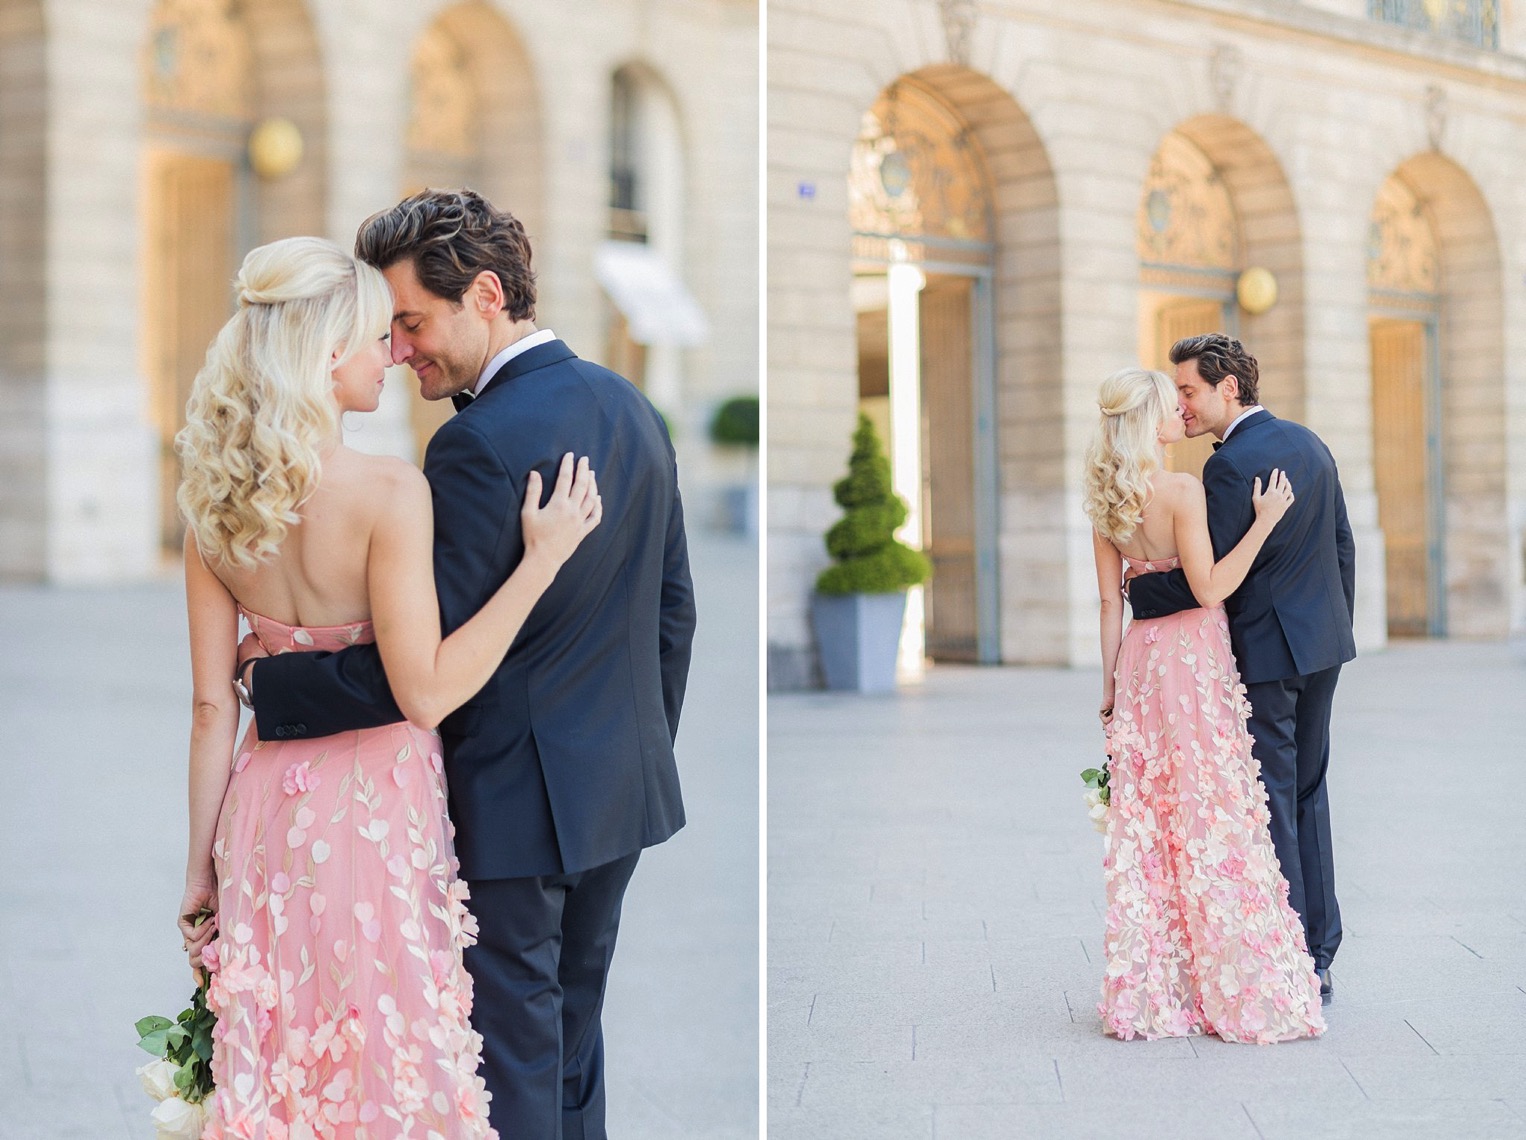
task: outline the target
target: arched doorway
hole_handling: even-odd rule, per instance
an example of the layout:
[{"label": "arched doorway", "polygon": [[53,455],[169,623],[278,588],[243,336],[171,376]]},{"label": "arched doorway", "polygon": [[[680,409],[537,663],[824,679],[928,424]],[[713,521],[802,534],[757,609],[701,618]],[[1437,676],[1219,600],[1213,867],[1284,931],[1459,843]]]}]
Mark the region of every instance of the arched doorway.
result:
[{"label": "arched doorway", "polygon": [[252,244],[250,234],[239,232],[249,212],[250,184],[242,153],[255,119],[254,58],[249,29],[230,5],[212,0],[163,0],[155,7],[142,70],[143,95],[147,110],[145,169],[146,236],[144,298],[144,348],[160,441],[161,543],[168,550],[179,548],[183,530],[174,498],[180,475],[172,441],[183,422],[189,391],[209,343],[232,309],[230,286],[242,250]]},{"label": "arched doorway", "polygon": [[997,476],[994,278],[996,243],[992,182],[983,149],[971,125],[927,78],[911,75],[889,86],[865,115],[852,158],[848,199],[854,246],[853,296],[858,325],[860,405],[888,440],[896,488],[911,508],[900,537],[927,552],[935,567],[932,581],[909,598],[903,656],[914,668],[924,652],[934,660],[995,662],[1000,659],[997,566]]},{"label": "arched doorway", "polygon": [[[1238,335],[1235,287],[1241,264],[1239,225],[1227,185],[1209,158],[1180,132],[1167,133],[1152,159],[1139,204],[1136,243],[1140,260],[1139,331],[1142,360],[1150,367],[1172,373],[1169,350],[1179,339],[1217,331]],[[1170,469],[1199,475],[1211,451],[1212,436],[1181,440],[1169,449],[1167,461]]]},{"label": "arched doorway", "polygon": [[1420,200],[1403,180],[1392,175],[1380,189],[1372,216],[1368,251],[1369,323],[1372,374],[1374,475],[1378,496],[1379,524],[1384,536],[1388,636],[1395,637],[1440,634],[1445,628],[1441,453],[1439,368],[1437,358],[1441,301],[1438,250],[1433,226]]},{"label": "arched doorway", "polygon": [[1503,359],[1498,251],[1489,211],[1471,180],[1454,163],[1434,153],[1403,162],[1378,189],[1370,222],[1367,268],[1372,379],[1374,472],[1385,551],[1388,633],[1392,636],[1440,636],[1451,632],[1500,636],[1508,622],[1508,552],[1505,546]]},{"label": "arched doorway", "polygon": [[[411,56],[406,160],[402,192],[405,196],[427,187],[444,188],[472,187],[523,222],[534,246],[542,215],[541,188],[542,169],[540,116],[536,86],[526,51],[504,18],[486,4],[471,0],[443,10],[422,32]],[[419,457],[436,429],[453,412],[449,401],[428,402],[419,397],[416,382],[410,382],[410,420]]]},{"label": "arched doorway", "polygon": [[[1205,116],[1185,122],[1166,135],[1154,155],[1142,189],[1135,237],[1140,261],[1139,350],[1141,361],[1170,373],[1169,348],[1179,339],[1216,330],[1238,337],[1259,360],[1262,399],[1279,414],[1299,419],[1303,412],[1301,269],[1297,221],[1289,189],[1280,167],[1263,141],[1241,122],[1220,116]],[[1243,272],[1253,266],[1271,271],[1279,293],[1273,306],[1251,313],[1237,304],[1237,286]],[[1167,458],[1172,469],[1200,475],[1214,440],[1207,435],[1175,444]]]},{"label": "arched doorway", "polygon": [[[243,254],[255,245],[292,234],[322,231],[324,187],[322,85],[314,36],[299,0],[235,3],[230,0],[160,0],[154,7],[140,65],[144,111],[144,370],[151,384],[153,413],[160,439],[161,543],[169,552],[180,549],[182,528],[174,500],[179,474],[172,440],[184,422],[185,402],[212,338],[233,309],[231,283]],[[278,179],[262,182],[254,177],[245,153],[252,127],[268,115],[291,119],[303,140],[303,156],[297,167]]]}]

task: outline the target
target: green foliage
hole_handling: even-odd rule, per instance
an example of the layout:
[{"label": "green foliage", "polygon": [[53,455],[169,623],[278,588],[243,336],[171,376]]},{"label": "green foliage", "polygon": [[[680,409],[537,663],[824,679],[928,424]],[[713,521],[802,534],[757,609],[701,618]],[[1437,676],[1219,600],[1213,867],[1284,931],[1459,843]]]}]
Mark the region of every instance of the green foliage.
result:
[{"label": "green foliage", "polygon": [[870,419],[860,413],[847,476],[834,485],[834,497],[846,514],[826,534],[826,547],[837,563],[821,573],[816,588],[822,594],[893,593],[928,581],[933,570],[927,557],[896,539],[893,533],[907,518],[908,506],[892,489],[890,465]]},{"label": "green foliage", "polygon": [[1082,771],[1081,777],[1087,787],[1096,789],[1099,793],[1100,802],[1104,805],[1110,805],[1110,773],[1108,764],[1104,764],[1102,768],[1088,768]]},{"label": "green foliage", "polygon": [[719,406],[710,426],[711,440],[717,444],[758,446],[760,433],[759,425],[760,417],[759,399],[755,394],[730,398]]},{"label": "green foliage", "polygon": [[139,1036],[138,1046],[155,1057],[161,1057],[178,1067],[174,1076],[174,1082],[181,1098],[190,1103],[199,1102],[211,1095],[215,1087],[210,1067],[213,1049],[213,1029],[217,1019],[207,1005],[208,974],[203,970],[189,1007],[181,1012],[175,1021],[154,1014],[140,1019],[134,1024]]}]

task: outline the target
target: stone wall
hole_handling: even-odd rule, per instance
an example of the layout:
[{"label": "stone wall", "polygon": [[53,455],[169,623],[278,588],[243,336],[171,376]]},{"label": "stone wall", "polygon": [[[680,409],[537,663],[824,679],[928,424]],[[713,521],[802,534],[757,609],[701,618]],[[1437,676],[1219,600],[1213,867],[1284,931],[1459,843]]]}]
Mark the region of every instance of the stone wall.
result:
[{"label": "stone wall", "polygon": [[[152,5],[148,0],[0,0],[0,282],[8,348],[0,372],[0,576],[61,581],[130,580],[159,572],[157,445],[140,351],[144,119],[140,72]],[[609,77],[623,62],[640,61],[666,81],[684,130],[687,230],[681,275],[708,313],[712,339],[684,355],[682,407],[671,409],[693,512],[703,522],[732,461],[713,455],[703,428],[722,397],[758,388],[757,9],[736,0],[607,0],[587,5],[551,5],[525,0],[454,5],[512,49],[515,74],[498,101],[486,189],[530,222],[540,278],[540,318],[589,359],[604,355],[606,308],[593,273],[593,250],[607,228]],[[243,7],[256,51],[258,113],[291,116],[304,131],[305,160],[289,178],[254,188],[253,240],[318,231],[348,247],[359,220],[396,200],[402,190],[409,59],[418,35],[451,4],[394,0],[358,5],[342,0],[250,0]],[[359,425],[351,441],[367,450],[412,453],[401,374],[379,412]]]},{"label": "stone wall", "polygon": [[1220,0],[1162,5],[1079,0],[1061,15],[1035,0],[992,8],[924,0],[822,4],[777,0],[770,5],[767,187],[769,218],[769,684],[798,688],[815,677],[808,609],[811,584],[826,560],[820,537],[837,515],[829,487],[843,467],[857,390],[844,171],[861,116],[883,88],[903,74],[961,76],[945,94],[980,134],[995,100],[958,93],[995,89],[1010,101],[1000,136],[983,140],[997,182],[1013,182],[1002,207],[998,259],[1001,649],[1006,662],[1095,662],[1095,588],[1088,527],[1080,509],[1080,458],[1094,423],[1096,384],[1138,356],[1136,220],[1143,177],[1163,135],[1177,129],[1212,158],[1230,185],[1249,263],[1270,267],[1280,280],[1280,304],[1259,319],[1241,313],[1241,334],[1261,360],[1267,402],[1275,413],[1305,422],[1327,440],[1339,463],[1359,551],[1357,639],[1367,649],[1385,643],[1383,545],[1374,482],[1366,250],[1374,195],[1387,177],[1419,155],[1439,162],[1434,208],[1447,271],[1442,335],[1449,464],[1447,557],[1451,631],[1494,638],[1526,627],[1521,560],[1526,501],[1526,374],[1521,363],[1525,187],[1508,169],[1525,142],[1526,65],[1512,24],[1501,37],[1507,51],[1487,52],[1367,21],[1363,5],[1334,0],[1311,7]]}]

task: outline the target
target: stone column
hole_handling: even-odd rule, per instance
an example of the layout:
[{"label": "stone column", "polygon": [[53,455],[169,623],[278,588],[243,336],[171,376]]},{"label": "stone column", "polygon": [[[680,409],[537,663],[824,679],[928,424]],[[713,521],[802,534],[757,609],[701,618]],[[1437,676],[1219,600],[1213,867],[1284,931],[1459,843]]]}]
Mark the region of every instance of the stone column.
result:
[{"label": "stone column", "polygon": [[155,573],[158,566],[158,441],[149,419],[148,386],[140,360],[141,124],[139,53],[128,46],[145,42],[147,8],[141,3],[106,5],[75,0],[51,5],[47,49],[46,190],[40,206],[40,245],[32,269],[34,288],[43,296],[42,447],[46,486],[42,497],[46,551],[34,570],[57,582],[94,582],[136,579]]}]

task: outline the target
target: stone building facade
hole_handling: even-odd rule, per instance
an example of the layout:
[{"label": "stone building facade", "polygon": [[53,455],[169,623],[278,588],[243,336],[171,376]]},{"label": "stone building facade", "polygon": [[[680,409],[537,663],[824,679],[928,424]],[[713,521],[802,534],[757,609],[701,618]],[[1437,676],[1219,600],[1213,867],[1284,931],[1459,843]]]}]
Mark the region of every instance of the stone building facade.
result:
[{"label": "stone building facade", "polygon": [[[1506,0],[1306,0],[1079,0],[1062,8],[1032,0],[772,0],[768,28],[768,630],[772,687],[805,687],[817,679],[809,605],[856,412],[864,409],[915,460],[902,483],[936,567],[919,630],[933,659],[1086,665],[1096,661],[1096,587],[1079,480],[1100,380],[1128,363],[1157,365],[1176,336],[1227,327],[1260,359],[1263,403],[1319,432],[1337,457],[1358,547],[1357,634],[1362,648],[1410,634],[1497,638],[1526,629],[1526,178],[1526,7]],[[1189,470],[1204,454],[1183,447],[1171,462]]]},{"label": "stone building facade", "polygon": [[[711,448],[705,427],[723,398],[758,390],[758,6],[737,0],[604,0],[575,4],[498,0],[0,0],[0,314],[7,350],[0,364],[0,576],[69,582],[131,579],[157,572],[176,531],[166,506],[174,472],[165,452],[205,345],[230,310],[229,280],[248,247],[289,234],[321,233],[348,247],[359,221],[421,185],[472,185],[525,219],[536,252],[541,319],[586,357],[620,366],[645,385],[673,426],[693,515],[703,522],[725,483],[747,476],[747,462]],[[358,447],[415,456],[433,423],[398,369],[378,413],[351,426]],[[683,328],[649,328],[663,313],[629,312],[631,287],[650,281],[676,292],[688,319]],[[264,157],[279,167],[301,149],[293,169],[261,175],[251,167],[250,136],[270,120],[286,120]],[[610,241],[642,246],[615,280],[602,265]]]}]

